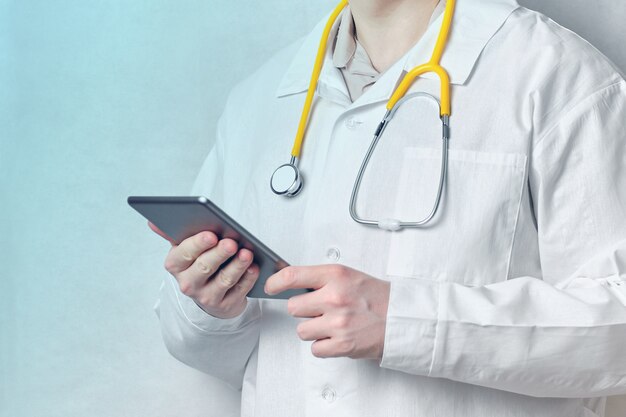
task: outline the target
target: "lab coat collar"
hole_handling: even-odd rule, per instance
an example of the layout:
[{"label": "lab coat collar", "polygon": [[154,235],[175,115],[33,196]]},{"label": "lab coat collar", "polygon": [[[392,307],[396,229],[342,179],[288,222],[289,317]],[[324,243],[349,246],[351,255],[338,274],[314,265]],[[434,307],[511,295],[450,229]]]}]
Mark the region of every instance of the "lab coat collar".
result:
[{"label": "lab coat collar", "polygon": [[[441,64],[447,70],[452,84],[463,85],[469,77],[479,56],[488,42],[504,23],[510,14],[519,7],[517,0],[457,0],[456,8],[448,43],[443,55]],[[286,72],[276,92],[277,98],[306,91],[322,32],[328,18],[328,14],[305,39]],[[426,62],[430,59],[440,28],[443,16],[441,15],[431,23],[425,33],[415,46],[402,58],[385,72],[377,84],[384,83],[385,97],[379,98],[388,98],[397,84],[400,75],[416,66]],[[341,18],[338,18],[332,28],[321,75],[318,85],[342,91],[347,89],[339,71],[334,67],[332,57],[333,45]],[[437,75],[432,73],[423,74],[424,78],[438,80]]]}]

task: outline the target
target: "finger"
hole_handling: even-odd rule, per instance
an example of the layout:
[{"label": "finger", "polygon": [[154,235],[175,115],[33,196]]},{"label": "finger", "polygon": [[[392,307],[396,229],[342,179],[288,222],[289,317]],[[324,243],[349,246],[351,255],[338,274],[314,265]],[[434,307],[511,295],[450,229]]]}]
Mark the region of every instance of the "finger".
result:
[{"label": "finger", "polygon": [[271,276],[266,282],[265,287],[265,292],[269,295],[273,295],[289,289],[304,289],[308,288],[317,289],[321,288],[327,281],[329,273],[335,265],[320,265],[316,266],[309,266],[303,267],[289,266]]},{"label": "finger", "polygon": [[216,246],[204,252],[198,256],[188,268],[175,275],[182,292],[187,295],[196,297],[200,291],[207,285],[207,281],[219,270],[220,266],[235,254],[237,250],[237,243],[230,239],[224,239],[218,242]]},{"label": "finger", "polygon": [[251,264],[253,259],[253,255],[251,251],[246,249],[242,249],[228,263],[213,276],[206,286],[208,291],[215,297],[215,301],[221,301],[225,296],[226,292],[236,285],[245,273],[248,268]]},{"label": "finger", "polygon": [[202,289],[198,298],[199,302],[207,306],[211,306],[217,308],[223,308],[235,305],[243,301],[250,290],[258,279],[259,273],[259,267],[253,264],[249,266],[236,284],[222,297],[217,295],[213,287],[206,286]]},{"label": "finger", "polygon": [[188,273],[195,275],[199,275],[203,277],[205,282],[211,276],[216,273],[223,264],[237,253],[238,247],[236,242],[230,239],[223,239],[213,248],[201,254],[188,269]]},{"label": "finger", "polygon": [[333,338],[327,338],[323,339],[317,340],[311,344],[311,351],[314,356],[321,358],[339,357],[340,355],[335,348]]},{"label": "finger", "polygon": [[152,231],[153,231],[160,236],[169,241],[172,246],[176,245],[176,242],[167,235],[151,222],[149,221],[148,220],[148,225]]},{"label": "finger", "polygon": [[260,270],[257,265],[252,264],[252,265],[248,267],[246,271],[239,281],[230,289],[229,289],[224,297],[224,302],[236,302],[246,296],[254,286],[258,279]]},{"label": "finger", "polygon": [[325,312],[323,298],[323,288],[309,293],[297,295],[289,298],[287,305],[287,310],[289,314],[295,317],[301,317],[305,318],[316,317],[321,315]]},{"label": "finger", "polygon": [[329,325],[328,321],[324,315],[319,317],[300,322],[296,328],[297,333],[299,338],[304,341],[311,341],[320,339],[324,339],[330,337],[329,330]]},{"label": "finger", "polygon": [[165,267],[171,274],[176,274],[187,269],[195,262],[199,255],[212,248],[218,243],[217,236],[211,232],[208,231],[199,233],[184,240],[180,245],[176,245],[171,248],[165,263]]}]

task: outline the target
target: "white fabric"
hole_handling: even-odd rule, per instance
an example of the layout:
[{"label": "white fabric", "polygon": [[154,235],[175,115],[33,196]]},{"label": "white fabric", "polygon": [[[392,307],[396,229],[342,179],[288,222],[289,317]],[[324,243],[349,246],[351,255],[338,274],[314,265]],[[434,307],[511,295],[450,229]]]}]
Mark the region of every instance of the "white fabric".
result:
[{"label": "white fabric", "polygon": [[[179,291],[173,277],[165,281],[158,309],[166,346],[175,357],[242,390],[242,416],[360,416],[566,417],[604,415],[604,396],[626,392],[626,307],[606,280],[626,280],[626,83],[601,54],[580,38],[541,15],[520,7],[512,0],[459,0],[449,46],[442,60],[453,81],[449,175],[440,213],[430,229],[389,232],[356,224],[348,214],[348,202],[356,174],[388,98],[404,69],[429,56],[442,18],[437,19],[414,49],[385,73],[356,103],[351,103],[340,73],[328,52],[303,150],[301,167],[306,179],[303,193],[293,200],[275,196],[268,187],[272,170],[288,160],[322,23],[302,42],[284,50],[233,91],[219,124],[217,141],[200,172],[191,194],[207,195],[292,264],[303,265],[337,261],[392,283],[383,361],[315,358],[310,352],[310,342],[300,342],[295,331],[297,320],[287,314],[285,301],[251,299],[242,316],[224,321],[207,315]],[[430,208],[436,189],[439,163],[440,123],[430,102],[417,99],[407,103],[388,127],[364,179],[357,210],[365,217],[418,219]],[[411,90],[439,95],[439,82],[429,76],[418,79]]]}]

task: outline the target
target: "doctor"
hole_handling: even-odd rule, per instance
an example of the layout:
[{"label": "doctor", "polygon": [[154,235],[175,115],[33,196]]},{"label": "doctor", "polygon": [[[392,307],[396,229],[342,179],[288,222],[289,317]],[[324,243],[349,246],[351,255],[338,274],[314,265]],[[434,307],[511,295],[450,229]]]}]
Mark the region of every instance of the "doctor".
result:
[{"label": "doctor", "polygon": [[[393,231],[356,223],[348,210],[355,180],[388,101],[405,74],[431,58],[446,14],[445,0],[352,0],[331,26],[298,164],[305,181],[301,192],[291,199],[275,195],[268,183],[274,169],[289,159],[326,18],[306,37],[277,54],[233,90],[217,129],[217,140],[200,171],[191,194],[208,196],[293,265],[269,278],[265,290],[272,295],[290,288],[313,288],[317,291],[285,301],[248,299],[244,296],[258,277],[251,253],[206,231],[172,247],[165,262],[167,275],[157,308],[167,349],[179,360],[242,390],[242,416],[383,416],[546,417],[603,416],[606,396],[626,392],[626,183],[626,82],[606,58],[582,39],[543,16],[518,6],[514,0],[458,0],[441,63],[451,82],[451,107],[446,179],[439,209],[427,226]],[[419,95],[403,104],[385,131],[363,175],[355,207],[361,218],[418,220],[427,216],[437,198],[442,152],[440,113],[432,100]],[[429,72],[416,78],[406,93],[424,92],[442,99],[440,77]]]}]

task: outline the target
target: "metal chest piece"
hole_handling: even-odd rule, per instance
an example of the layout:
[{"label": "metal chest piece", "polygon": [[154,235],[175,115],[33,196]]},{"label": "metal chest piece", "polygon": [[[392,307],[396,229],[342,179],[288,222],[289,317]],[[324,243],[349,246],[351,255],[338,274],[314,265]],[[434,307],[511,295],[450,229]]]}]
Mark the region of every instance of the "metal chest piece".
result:
[{"label": "metal chest piece", "polygon": [[303,186],[303,179],[300,171],[297,166],[298,162],[298,158],[292,157],[290,162],[279,166],[272,175],[270,181],[270,185],[273,192],[278,195],[289,197],[293,197],[299,194]]}]

